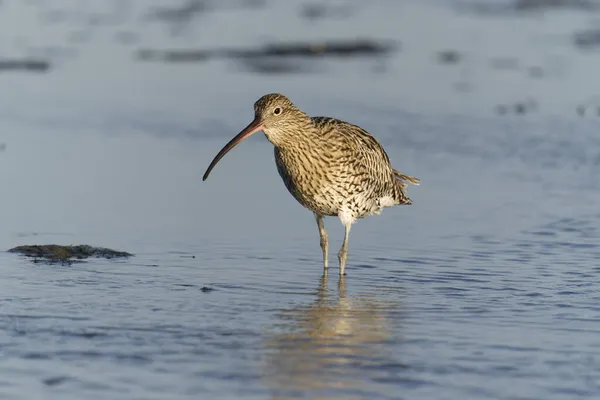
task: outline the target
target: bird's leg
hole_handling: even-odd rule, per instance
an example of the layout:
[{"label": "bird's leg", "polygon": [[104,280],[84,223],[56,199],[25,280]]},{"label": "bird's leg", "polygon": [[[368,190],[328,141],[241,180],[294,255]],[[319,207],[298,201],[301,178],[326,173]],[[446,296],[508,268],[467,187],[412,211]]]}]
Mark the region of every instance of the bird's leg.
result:
[{"label": "bird's leg", "polygon": [[320,236],[320,244],[323,254],[323,259],[325,273],[328,268],[328,235],[325,229],[323,220],[323,216],[315,213],[315,217],[317,222]]},{"label": "bird's leg", "polygon": [[345,229],[345,234],[343,243],[339,252],[338,257],[340,265],[340,274],[341,276],[345,275],[345,268],[348,255],[348,240],[351,227],[351,222],[346,222],[348,223],[344,223]]}]

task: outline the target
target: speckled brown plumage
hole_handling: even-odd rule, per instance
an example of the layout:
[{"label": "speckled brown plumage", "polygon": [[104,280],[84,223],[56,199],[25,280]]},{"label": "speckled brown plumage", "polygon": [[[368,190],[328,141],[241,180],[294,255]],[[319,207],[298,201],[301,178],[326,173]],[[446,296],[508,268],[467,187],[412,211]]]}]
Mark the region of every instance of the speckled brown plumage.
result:
[{"label": "speckled brown plumage", "polygon": [[345,274],[348,237],[351,225],[356,220],[372,214],[379,214],[384,207],[413,204],[406,194],[407,183],[420,184],[418,179],[401,173],[393,168],[385,151],[377,139],[360,127],[338,119],[326,117],[310,117],[299,109],[284,95],[275,93],[263,96],[255,104],[255,120],[223,148],[210,165],[204,176],[205,180],[214,166],[231,148],[255,132],[262,130],[273,145],[277,169],[287,188],[297,201],[315,214],[320,234],[325,268],[328,264],[328,239],[323,222],[323,216],[338,216],[346,228],[345,239],[339,254],[340,274]]}]

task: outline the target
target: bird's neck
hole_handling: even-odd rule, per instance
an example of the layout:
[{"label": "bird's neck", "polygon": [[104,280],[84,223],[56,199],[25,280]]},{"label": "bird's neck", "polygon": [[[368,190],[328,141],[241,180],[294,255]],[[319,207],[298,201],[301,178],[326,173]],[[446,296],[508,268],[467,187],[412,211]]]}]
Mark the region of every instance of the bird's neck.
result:
[{"label": "bird's neck", "polygon": [[293,125],[280,128],[276,130],[266,130],[265,133],[268,139],[274,146],[283,151],[296,149],[300,147],[305,148],[319,145],[319,137],[316,126],[312,122],[307,116],[306,120],[298,121]]}]

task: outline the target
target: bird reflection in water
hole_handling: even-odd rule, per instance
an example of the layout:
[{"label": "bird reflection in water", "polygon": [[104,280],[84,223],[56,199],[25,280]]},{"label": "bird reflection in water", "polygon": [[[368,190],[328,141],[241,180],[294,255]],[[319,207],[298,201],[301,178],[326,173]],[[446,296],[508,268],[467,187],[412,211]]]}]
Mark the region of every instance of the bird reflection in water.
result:
[{"label": "bird reflection in water", "polygon": [[310,305],[283,311],[280,317],[282,321],[274,327],[275,333],[267,336],[267,351],[264,378],[266,384],[273,392],[273,398],[278,399],[305,398],[318,399],[342,398],[347,399],[362,398],[375,388],[369,388],[372,379],[385,374],[385,365],[399,365],[391,359],[390,342],[392,335],[388,321],[384,314],[396,307],[390,302],[379,301],[367,296],[347,296],[345,277],[340,277],[337,296],[331,296],[328,289],[326,272],[321,278],[316,301]]}]

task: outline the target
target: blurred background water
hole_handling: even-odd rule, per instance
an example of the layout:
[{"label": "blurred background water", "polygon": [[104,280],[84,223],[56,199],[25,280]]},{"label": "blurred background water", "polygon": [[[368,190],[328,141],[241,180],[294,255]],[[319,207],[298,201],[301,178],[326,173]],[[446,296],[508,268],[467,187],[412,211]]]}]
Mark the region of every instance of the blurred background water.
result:
[{"label": "blurred background water", "polygon": [[[92,260],[71,265],[36,264],[10,253],[0,253],[0,398],[5,399],[192,399],[600,399],[600,322],[599,291],[600,154],[598,92],[600,3],[591,0],[437,1],[310,1],[306,0],[72,1],[3,0],[0,5],[0,247],[7,249],[20,244],[93,244],[136,253],[127,261]],[[388,209],[379,216],[359,221],[352,230],[347,279],[339,280],[333,255],[330,277],[323,276],[315,219],[287,193],[274,167],[271,144],[258,135],[232,151],[203,184],[201,175],[216,152],[253,118],[253,101],[268,92],[282,92],[310,115],[331,115],[360,125],[380,139],[397,169],[422,179],[422,186],[409,188],[413,206]],[[343,235],[340,222],[326,219],[334,256]]]}]

